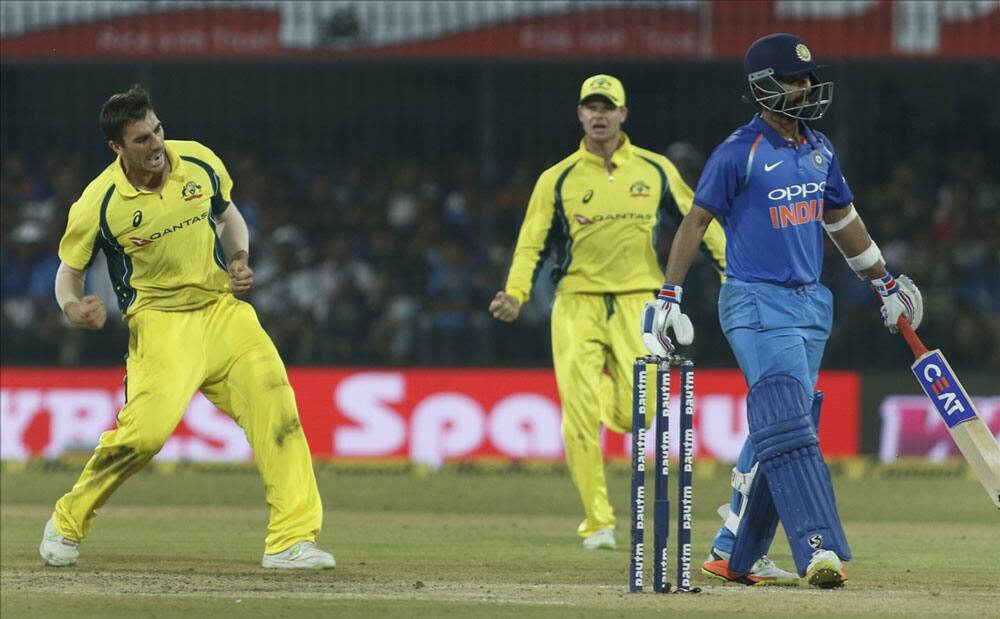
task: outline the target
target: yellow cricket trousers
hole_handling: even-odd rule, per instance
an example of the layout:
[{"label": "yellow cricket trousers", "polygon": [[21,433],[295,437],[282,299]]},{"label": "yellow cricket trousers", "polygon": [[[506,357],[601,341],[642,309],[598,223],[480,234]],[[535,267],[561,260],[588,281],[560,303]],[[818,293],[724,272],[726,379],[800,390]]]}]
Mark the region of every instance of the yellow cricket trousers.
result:
[{"label": "yellow cricket trousers", "polygon": [[130,318],[125,404],[117,416],[117,427],[102,434],[99,443],[74,487],[55,504],[54,528],[68,538],[81,540],[88,534],[97,510],[125,480],[138,471],[159,451],[180,420],[197,389],[242,427],[254,452],[256,464],[263,481],[270,514],[264,552],[279,553],[299,541],[314,541],[322,525],[322,507],[313,471],[310,451],[300,423],[294,395],[278,353],[250,305],[227,294],[207,307],[189,311],[163,311],[147,309]]},{"label": "yellow cricket trousers", "polygon": [[615,518],[608,496],[600,438],[601,424],[618,433],[631,432],[633,368],[635,357],[647,354],[640,334],[640,316],[645,303],[654,298],[652,291],[620,294],[566,293],[556,295],[551,314],[551,328],[554,368],[563,412],[562,431],[568,467],[583,504],[585,516],[577,531],[582,538],[603,529],[615,526]]}]

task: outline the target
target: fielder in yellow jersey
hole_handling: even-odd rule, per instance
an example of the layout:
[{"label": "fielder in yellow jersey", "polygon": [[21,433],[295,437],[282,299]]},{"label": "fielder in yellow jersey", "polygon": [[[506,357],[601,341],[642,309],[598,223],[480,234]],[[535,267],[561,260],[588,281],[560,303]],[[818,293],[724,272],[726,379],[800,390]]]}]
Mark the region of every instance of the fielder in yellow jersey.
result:
[{"label": "fielder in yellow jersey", "polygon": [[85,272],[98,249],[105,253],[117,301],[130,329],[125,404],[118,415],[116,427],[104,434],[74,487],[59,500],[44,530],[40,553],[49,566],[73,566],[98,509],[122,483],[152,459],[175,428],[197,389],[243,428],[252,447],[271,510],[262,565],[277,568],[333,568],[334,557],[314,546],[322,521],[322,507],[312,467],[311,454],[299,421],[294,395],[278,353],[250,305],[234,297],[252,287],[247,226],[231,198],[233,182],[219,157],[197,142],[167,141],[148,94],[136,85],[129,91],[112,96],[101,109],[101,127],[117,157],[85,190],[73,207],[59,249],[61,264],[56,277],[56,298],[68,319],[78,328],[101,329],[107,314],[100,297],[83,294]]},{"label": "fielder in yellow jersey", "polygon": [[[663,217],[677,224],[691,208],[692,193],[668,158],[632,144],[620,127],[627,117],[624,88],[615,77],[600,74],[583,81],[577,113],[585,134],[577,151],[542,173],[535,186],[517,242],[505,289],[497,293],[489,308],[497,320],[515,321],[545,258],[553,252],[556,264],[551,276],[557,285],[551,320],[553,360],[563,412],[562,431],[569,470],[582,500],[585,516],[578,528],[585,549],[615,548],[615,518],[608,497],[600,439],[601,424],[621,434],[631,430],[632,365],[636,357],[647,354],[636,328],[636,317],[661,286],[662,272],[656,253],[656,231]],[[705,253],[721,273],[724,269],[724,234],[716,222],[704,237]]]}]

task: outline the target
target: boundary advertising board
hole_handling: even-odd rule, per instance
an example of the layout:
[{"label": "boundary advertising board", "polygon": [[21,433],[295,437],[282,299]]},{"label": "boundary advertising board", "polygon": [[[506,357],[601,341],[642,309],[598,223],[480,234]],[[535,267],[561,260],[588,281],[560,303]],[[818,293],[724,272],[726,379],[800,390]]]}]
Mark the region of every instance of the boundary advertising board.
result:
[{"label": "boundary advertising board", "polygon": [[[563,456],[558,393],[551,370],[493,369],[419,369],[291,368],[288,375],[296,392],[301,420],[315,458],[380,458],[401,459],[436,466],[447,460],[490,459],[517,460],[561,460]],[[124,401],[122,369],[63,370],[4,368],[0,402],[0,459],[57,458],[67,453],[92,450],[101,433],[113,427],[117,412]],[[745,384],[738,370],[697,369],[696,375],[695,423],[697,456],[734,462],[746,433]],[[241,429],[200,394],[195,395],[180,424],[157,457],[169,460],[247,460],[253,457]],[[858,454],[860,376],[853,372],[832,371],[821,374],[819,387],[827,392],[820,434],[825,455],[849,456]],[[629,437],[605,431],[604,452],[611,459],[629,458]],[[672,402],[674,412],[680,401],[675,392]]]}]

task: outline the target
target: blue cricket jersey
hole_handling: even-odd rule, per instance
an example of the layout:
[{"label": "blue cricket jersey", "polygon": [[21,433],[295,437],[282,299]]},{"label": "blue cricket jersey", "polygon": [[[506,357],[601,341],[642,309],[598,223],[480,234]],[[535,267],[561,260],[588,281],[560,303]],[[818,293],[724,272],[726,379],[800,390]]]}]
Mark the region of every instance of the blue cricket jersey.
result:
[{"label": "blue cricket jersey", "polygon": [[853,195],[843,176],[831,143],[825,135],[801,123],[804,142],[797,146],[782,137],[756,114],[750,123],[739,128],[714,150],[701,175],[693,202],[710,211],[721,223],[726,235],[726,276],[749,282],[766,282],[787,286],[810,284],[819,281],[823,255],[823,213],[825,209],[848,207],[853,201]]}]

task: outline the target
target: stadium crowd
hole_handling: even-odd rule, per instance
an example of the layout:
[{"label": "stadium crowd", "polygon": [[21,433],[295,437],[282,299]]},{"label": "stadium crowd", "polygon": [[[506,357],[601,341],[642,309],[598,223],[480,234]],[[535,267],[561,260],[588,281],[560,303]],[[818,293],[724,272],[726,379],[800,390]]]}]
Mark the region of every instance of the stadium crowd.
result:
[{"label": "stadium crowd", "polygon": [[[508,326],[493,321],[486,310],[490,297],[501,287],[527,200],[544,161],[522,161],[511,167],[499,183],[485,184],[476,166],[462,161],[442,169],[417,161],[397,161],[374,172],[359,163],[321,169],[293,156],[266,160],[247,152],[228,153],[217,148],[235,180],[234,198],[251,227],[251,260],[256,279],[250,298],[288,365],[549,365],[548,307],[554,290],[544,268],[520,321]],[[946,348],[953,362],[1000,368],[1000,190],[984,152],[954,153],[945,169],[917,155],[897,163],[883,182],[854,187],[858,206],[892,269],[909,273],[925,295],[924,339]],[[58,152],[42,156],[6,150],[0,162],[0,232],[2,243],[2,363],[63,366],[120,364],[127,347],[127,332],[117,313],[102,257],[97,258],[88,275],[88,289],[104,295],[112,319],[102,332],[71,330],[54,301],[53,280],[59,261],[56,252],[69,207],[98,169]],[[906,348],[880,326],[877,300],[829,245],[823,280],[835,292],[836,318],[826,356],[827,366],[864,368],[907,357]],[[704,262],[696,266],[685,285],[685,300],[699,333],[692,352],[703,365],[734,364],[719,332],[716,311],[718,279]],[[704,158],[695,148],[679,142],[667,151],[693,185]],[[667,227],[661,237],[664,252],[671,235]]]}]

